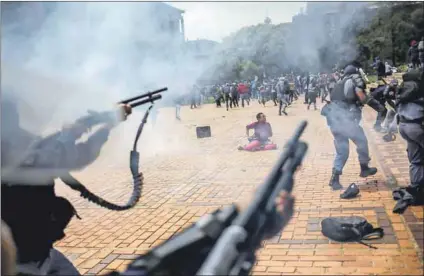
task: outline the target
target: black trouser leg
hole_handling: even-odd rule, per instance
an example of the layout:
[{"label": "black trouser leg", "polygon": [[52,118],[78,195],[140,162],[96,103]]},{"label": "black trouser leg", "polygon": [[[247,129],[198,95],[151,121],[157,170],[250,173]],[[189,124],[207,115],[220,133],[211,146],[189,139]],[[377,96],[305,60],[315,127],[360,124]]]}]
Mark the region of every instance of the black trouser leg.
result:
[{"label": "black trouser leg", "polygon": [[279,100],[279,111],[278,113],[281,117],[282,113],[283,101],[281,100]]}]

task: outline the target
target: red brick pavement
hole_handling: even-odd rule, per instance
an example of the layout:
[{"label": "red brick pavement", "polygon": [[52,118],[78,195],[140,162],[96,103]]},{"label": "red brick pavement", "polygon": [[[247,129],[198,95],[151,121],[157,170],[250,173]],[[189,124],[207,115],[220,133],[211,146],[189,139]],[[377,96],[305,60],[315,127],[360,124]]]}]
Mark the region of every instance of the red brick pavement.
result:
[{"label": "red brick pavement", "polygon": [[[147,129],[142,139],[142,169],[145,174],[145,184],[141,201],[135,208],[124,212],[107,211],[84,201],[63,185],[58,185],[57,192],[67,197],[74,203],[83,220],[74,219],[68,228],[66,238],[57,243],[57,248],[70,258],[81,272],[88,275],[108,272],[114,269],[122,270],[135,257],[193,223],[204,214],[229,203],[248,200],[255,188],[259,185],[278,157],[280,151],[250,153],[236,151],[237,146],[245,141],[244,126],[254,118],[257,112],[265,112],[273,127],[275,141],[282,146],[300,120],[308,119],[309,125],[303,137],[309,144],[309,151],[302,167],[297,174],[294,192],[297,198],[294,217],[284,231],[265,243],[259,254],[254,274],[355,275],[375,274],[396,275],[423,275],[423,267],[417,245],[404,217],[392,213],[393,201],[383,173],[379,171],[375,176],[367,179],[360,179],[356,151],[351,147],[351,155],[341,180],[345,187],[354,181],[360,185],[361,196],[352,200],[341,200],[338,192],[331,191],[328,185],[334,154],[332,138],[319,111],[308,110],[300,101],[289,108],[289,116],[278,117],[276,107],[262,107],[256,103],[244,109],[240,108],[228,112],[210,105],[197,110],[182,109],[182,122],[174,121],[172,109],[161,109],[156,130]],[[121,143],[112,141],[103,152],[104,159],[77,175],[94,191],[115,202],[125,202],[130,193],[129,172],[126,167],[127,153],[122,155],[121,150],[127,150],[135,131],[133,127],[137,120],[133,117],[116,136],[121,135]],[[320,220],[326,216],[359,215],[366,217],[372,224],[385,228],[386,236],[377,244],[378,250],[373,250],[358,244],[329,242],[320,232]],[[213,137],[199,140],[195,137],[195,125],[211,125]],[[422,211],[414,214],[422,217]],[[374,156],[373,163],[378,161]]]}]

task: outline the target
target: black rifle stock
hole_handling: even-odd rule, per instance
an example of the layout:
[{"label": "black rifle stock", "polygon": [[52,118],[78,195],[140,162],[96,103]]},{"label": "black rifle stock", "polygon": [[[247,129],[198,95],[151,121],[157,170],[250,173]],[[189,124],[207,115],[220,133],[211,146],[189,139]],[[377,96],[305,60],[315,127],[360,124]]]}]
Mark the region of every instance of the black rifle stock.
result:
[{"label": "black rifle stock", "polygon": [[[306,143],[299,140],[307,125],[307,121],[303,121],[297,129],[292,138],[288,141],[282,154],[263,184],[259,188],[254,199],[244,211],[240,212],[234,204],[204,216],[189,228],[154,248],[146,254],[139,257],[122,273],[114,272],[109,275],[248,275],[255,263],[255,253],[270,232],[270,228],[279,231],[282,227],[277,227],[275,223],[278,218],[275,207],[275,200],[283,189],[290,194],[293,188],[293,177],[296,170],[301,163],[306,153],[308,147]],[[278,226],[282,226],[284,222],[279,221]]]}]

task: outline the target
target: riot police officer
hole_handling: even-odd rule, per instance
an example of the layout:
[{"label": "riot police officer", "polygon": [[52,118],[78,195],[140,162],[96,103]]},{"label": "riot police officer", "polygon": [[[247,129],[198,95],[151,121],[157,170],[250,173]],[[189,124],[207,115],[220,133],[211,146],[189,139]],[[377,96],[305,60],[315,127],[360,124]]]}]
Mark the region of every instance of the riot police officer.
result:
[{"label": "riot police officer", "polygon": [[230,106],[232,109],[232,104],[231,91],[231,87],[229,83],[226,83],[223,88],[222,90],[223,90],[226,106],[227,111],[228,111]]},{"label": "riot police officer", "polygon": [[279,108],[278,115],[280,116],[283,114],[288,115],[286,111],[286,108],[288,104],[287,101],[286,97],[286,93],[285,88],[286,90],[285,84],[285,80],[284,78],[280,78],[276,86],[277,93],[279,104]]},{"label": "riot police officer", "polygon": [[330,96],[331,102],[322,110],[322,114],[326,117],[329,128],[334,137],[334,143],[336,151],[336,156],[334,161],[332,175],[329,184],[333,190],[337,190],[342,189],[339,178],[347,161],[349,154],[349,140],[353,141],[357,148],[358,155],[360,166],[360,177],[367,177],[376,174],[377,169],[373,167],[369,167],[370,158],[368,144],[364,131],[359,124],[362,117],[362,112],[361,108],[363,104],[367,104],[377,110],[381,110],[384,108],[375,100],[368,96],[365,92],[366,85],[358,71],[358,68],[352,65],[348,65],[344,70],[344,76],[336,85]]},{"label": "riot police officer", "polygon": [[[396,95],[396,103],[399,120],[399,131],[402,137],[407,143],[407,151],[410,164],[409,171],[411,184],[404,190],[411,196],[407,200],[404,192],[393,212],[401,213],[410,204],[420,200],[423,204],[424,190],[424,73],[417,69],[415,69],[403,75],[403,82],[400,86]],[[405,198],[404,202],[401,201]]]},{"label": "riot police officer", "polygon": [[[1,171],[2,175],[1,196],[2,218],[10,228],[16,244],[18,257],[17,272],[26,275],[78,275],[79,273],[70,261],[61,253],[53,248],[53,243],[65,237],[64,230],[76,213],[75,209],[69,201],[64,198],[55,195],[54,184],[54,179],[64,172],[84,168],[94,161],[99,154],[102,146],[107,140],[111,129],[120,121],[124,120],[131,112],[131,106],[123,105],[119,108],[118,119],[113,111],[90,116],[88,121],[79,120],[74,124],[69,126],[39,147],[30,146],[36,139],[35,135],[23,129],[21,125],[17,102],[2,91],[1,114]],[[76,144],[76,140],[90,127],[90,120],[104,124],[85,141]]]}]

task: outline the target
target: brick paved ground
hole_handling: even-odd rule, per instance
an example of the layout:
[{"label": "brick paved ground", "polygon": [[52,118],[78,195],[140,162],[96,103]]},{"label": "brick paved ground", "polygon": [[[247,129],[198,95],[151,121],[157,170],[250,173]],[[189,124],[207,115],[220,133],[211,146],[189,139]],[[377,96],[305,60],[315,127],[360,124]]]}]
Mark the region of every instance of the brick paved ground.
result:
[{"label": "brick paved ground", "polygon": [[[393,202],[390,189],[375,156],[372,162],[381,170],[373,178],[359,179],[359,166],[355,149],[351,147],[351,156],[341,180],[345,187],[352,182],[358,183],[361,190],[361,197],[351,200],[341,200],[338,192],[331,191],[328,185],[333,157],[333,145],[332,138],[319,111],[307,110],[300,100],[289,109],[289,117],[278,117],[276,107],[262,107],[256,103],[249,107],[228,112],[210,105],[197,110],[182,109],[182,122],[173,121],[173,109],[161,110],[155,132],[162,135],[155,135],[148,128],[142,140],[144,153],[142,165],[146,183],[141,201],[135,208],[124,212],[112,212],[97,207],[81,199],[72,191],[62,185],[57,189],[59,194],[67,196],[75,205],[82,220],[73,219],[67,231],[67,237],[56,246],[68,256],[83,274],[93,274],[104,273],[114,269],[122,270],[133,258],[191,224],[204,214],[230,202],[246,200],[261,182],[279,155],[280,151],[250,153],[237,151],[235,147],[245,142],[244,125],[253,120],[257,112],[265,112],[273,127],[275,141],[282,146],[300,120],[308,119],[309,125],[303,137],[309,144],[310,148],[301,170],[297,174],[294,192],[297,197],[296,210],[293,218],[284,231],[265,244],[264,248],[260,250],[254,274],[355,275],[423,275],[422,256],[408,224],[411,217],[392,214]],[[104,152],[103,159],[78,175],[92,190],[110,200],[124,203],[130,193],[129,172],[126,166],[128,155],[112,149],[127,150],[134,134],[137,117],[122,126],[121,137],[116,136]],[[328,241],[320,232],[320,220],[326,216],[359,215],[366,217],[373,224],[384,228],[386,235],[377,245],[377,251],[358,244],[341,244]],[[195,136],[195,125],[211,125],[213,138],[197,140]],[[422,221],[423,209],[413,208],[412,212],[416,220]],[[382,151],[382,147],[376,146],[372,151]],[[398,159],[405,161],[404,155]]]}]

